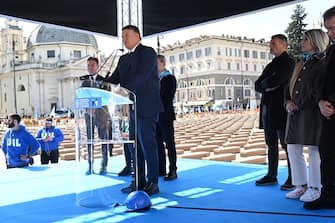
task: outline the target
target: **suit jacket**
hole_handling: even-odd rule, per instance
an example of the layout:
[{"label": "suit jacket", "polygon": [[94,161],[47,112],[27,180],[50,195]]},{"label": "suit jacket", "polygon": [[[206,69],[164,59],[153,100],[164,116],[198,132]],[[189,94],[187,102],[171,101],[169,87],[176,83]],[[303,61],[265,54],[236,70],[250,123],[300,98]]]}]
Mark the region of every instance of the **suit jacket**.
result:
[{"label": "suit jacket", "polygon": [[81,75],[80,79],[82,82],[81,88],[82,87],[93,87],[102,89],[110,91],[110,86],[105,82],[105,78],[102,76],[98,74],[96,77],[95,81],[93,81],[93,79],[92,75],[88,75],[90,74],[82,76]]},{"label": "suit jacket", "polygon": [[157,64],[157,56],[154,50],[150,47],[139,44],[133,53],[129,53],[124,55],[120,57],[118,64],[115,70],[111,76],[106,81],[115,84],[120,84],[120,86],[125,88],[136,94],[136,107],[138,116],[143,117],[151,117],[160,113],[163,109],[160,96],[160,90],[158,73]]},{"label": "suit jacket", "polygon": [[334,76],[335,72],[335,44],[332,44],[328,49],[326,55],[326,70],[324,74],[324,80],[322,84],[322,99],[326,100],[332,103],[333,106],[335,106],[335,74]]},{"label": "suit jacket", "polygon": [[266,120],[267,124],[273,128],[281,130],[285,130],[287,114],[286,110],[284,106],[284,88],[288,83],[291,77],[294,67],[295,63],[293,59],[285,52],[280,55],[281,56],[276,57],[266,66],[261,75],[255,82],[255,90],[262,93],[261,103],[260,108],[260,128],[263,128],[262,117],[262,108],[265,104],[267,108],[267,113]]},{"label": "suit jacket", "polygon": [[176,119],[173,105],[173,100],[175,95],[176,89],[176,79],[174,75],[168,75],[161,78],[160,83],[160,94],[161,98],[164,108],[164,112],[161,113],[160,116],[163,116],[166,121],[166,119],[170,120],[174,120]]}]

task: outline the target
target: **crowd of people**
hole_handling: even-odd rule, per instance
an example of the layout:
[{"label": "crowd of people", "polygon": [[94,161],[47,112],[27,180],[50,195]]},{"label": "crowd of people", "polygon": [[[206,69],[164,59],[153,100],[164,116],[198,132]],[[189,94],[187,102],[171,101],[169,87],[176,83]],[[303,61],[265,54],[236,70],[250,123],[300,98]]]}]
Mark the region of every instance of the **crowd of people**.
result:
[{"label": "crowd of people", "polygon": [[[268,149],[268,171],[266,175],[255,182],[257,186],[262,186],[278,184],[278,141],[287,154],[288,173],[286,181],[281,185],[280,190],[288,190],[286,197],[290,199],[299,199],[304,202],[305,209],[335,208],[335,176],[332,172],[335,164],[335,151],[332,144],[335,124],[335,48],[333,42],[335,42],[335,7],[327,10],[324,14],[324,23],[327,33],[319,29],[312,29],[305,32],[301,44],[301,50],[303,57],[297,61],[290,57],[287,51],[288,44],[286,36],[282,34],[273,35],[270,42],[270,51],[275,57],[265,68],[255,84],[255,89],[262,94],[260,109],[260,128],[264,128],[265,138]],[[164,56],[156,54],[152,48],[141,44],[141,37],[138,27],[131,25],[122,28],[122,36],[123,44],[129,52],[120,57],[115,71],[107,79],[98,74],[99,62],[97,58],[90,57],[87,62],[89,74],[83,78],[83,87],[86,80],[96,83],[100,81],[120,85],[136,94],[136,115],[134,110],[130,110],[129,131],[130,140],[135,140],[135,130],[137,134],[137,152],[134,152],[134,145],[130,143],[124,145],[124,150],[126,165],[119,174],[119,176],[133,175],[134,171],[138,173],[130,185],[122,189],[122,193],[129,193],[138,189],[143,190],[150,195],[159,193],[158,177],[162,176],[168,181],[177,179],[177,164],[174,134],[174,126],[175,114],[173,107],[173,100],[176,90],[176,78],[165,67],[166,61]],[[41,164],[58,162],[58,145],[64,139],[60,130],[52,125],[52,119],[45,119],[45,127],[39,130],[35,139],[20,123],[20,116],[13,114],[8,117],[8,131],[5,133],[2,148],[5,154],[8,168],[28,166],[32,155],[41,147]],[[106,106],[98,109],[87,109],[85,114],[87,139],[93,139],[95,126],[97,129],[99,139],[106,139],[110,136],[107,131],[112,123]],[[103,144],[101,168],[99,174],[105,174],[107,170],[107,144]],[[88,145],[88,169],[87,174],[93,174],[93,145]],[[303,153],[303,146],[308,146],[309,158],[309,169],[307,167]],[[165,149],[167,149],[169,163],[167,172]],[[103,86],[97,86],[107,90]]]}]

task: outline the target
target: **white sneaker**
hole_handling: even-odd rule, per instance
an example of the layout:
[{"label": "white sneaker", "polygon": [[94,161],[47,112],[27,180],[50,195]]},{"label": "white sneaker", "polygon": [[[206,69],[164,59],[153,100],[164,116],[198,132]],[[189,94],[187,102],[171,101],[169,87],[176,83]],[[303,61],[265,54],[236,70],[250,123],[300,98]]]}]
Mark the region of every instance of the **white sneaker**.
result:
[{"label": "white sneaker", "polygon": [[306,189],[306,188],[301,186],[297,186],[296,189],[287,193],[286,192],[286,197],[292,199],[296,199],[300,197],[305,193]]},{"label": "white sneaker", "polygon": [[300,201],[306,202],[310,202],[315,200],[319,198],[321,193],[320,190],[319,190],[316,188],[309,187],[305,193],[300,197]]}]

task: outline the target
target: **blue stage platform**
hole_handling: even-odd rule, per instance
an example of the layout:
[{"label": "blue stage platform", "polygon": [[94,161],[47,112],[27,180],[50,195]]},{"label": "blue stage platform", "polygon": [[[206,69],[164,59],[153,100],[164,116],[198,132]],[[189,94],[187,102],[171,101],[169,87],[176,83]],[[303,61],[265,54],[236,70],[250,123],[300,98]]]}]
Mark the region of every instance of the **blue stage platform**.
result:
[{"label": "blue stage platform", "polygon": [[[16,169],[4,170],[0,172],[0,223],[15,222],[43,223],[51,222],[124,222],[149,223],[153,222],[166,223],[178,223],[223,222],[228,223],[251,222],[255,223],[260,222],[311,222],[315,223],[328,222],[335,222],[335,210],[329,210],[307,211],[302,208],[302,201],[285,199],[285,192],[279,190],[279,186],[256,187],[254,181],[266,173],[266,166],[183,159],[178,159],[178,180],[167,182],[160,179],[160,193],[151,197],[153,206],[149,211],[141,212],[126,212],[126,208],[122,204],[128,196],[121,193],[120,189],[129,183],[132,177],[118,177],[116,173],[123,167],[123,156],[118,156],[110,159],[109,166],[109,173],[104,176],[93,176],[94,184],[110,185],[100,189],[109,191],[109,197],[120,206],[105,208],[86,208],[75,205],[76,199],[75,189],[76,179],[75,162],[62,162],[56,165],[40,166],[33,166],[23,169]],[[286,177],[286,169],[282,167],[279,171],[279,179],[282,183]]]}]

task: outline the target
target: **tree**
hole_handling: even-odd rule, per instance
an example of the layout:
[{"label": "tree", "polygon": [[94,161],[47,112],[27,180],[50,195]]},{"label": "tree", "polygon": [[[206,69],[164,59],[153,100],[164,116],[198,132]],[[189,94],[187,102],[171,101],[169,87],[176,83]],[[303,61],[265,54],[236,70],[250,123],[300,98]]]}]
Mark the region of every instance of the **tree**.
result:
[{"label": "tree", "polygon": [[308,25],[307,24],[303,22],[307,15],[303,6],[298,4],[295,9],[293,15],[291,15],[291,20],[292,20],[285,31],[288,37],[288,43],[289,47],[288,48],[288,52],[292,57],[296,59],[301,58],[301,54],[302,54],[301,50],[300,43],[303,37],[303,33],[307,30],[304,28]]}]

